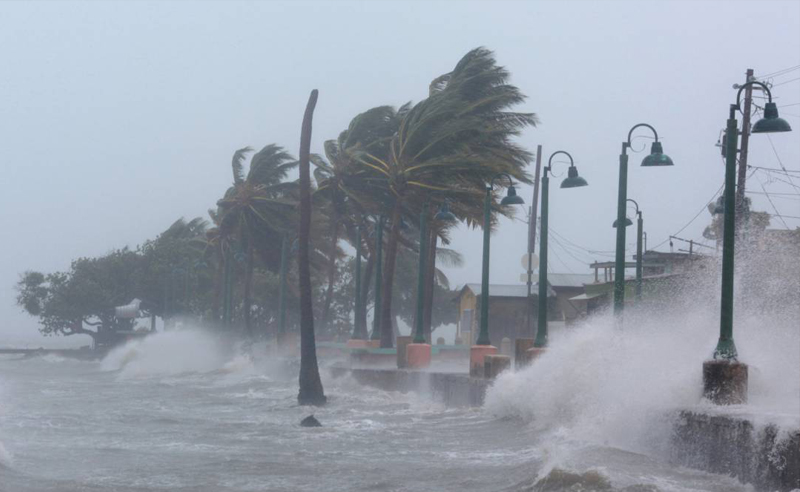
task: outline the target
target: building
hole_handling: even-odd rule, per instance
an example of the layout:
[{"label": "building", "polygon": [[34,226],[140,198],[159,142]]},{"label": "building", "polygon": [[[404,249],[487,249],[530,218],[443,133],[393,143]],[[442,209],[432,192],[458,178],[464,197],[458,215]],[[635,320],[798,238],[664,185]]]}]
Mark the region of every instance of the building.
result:
[{"label": "building", "polygon": [[[519,338],[532,338],[535,334],[538,311],[538,285],[534,284],[531,289],[531,297],[527,296],[527,285],[523,284],[508,285],[492,284],[489,289],[489,332],[492,343],[499,344],[502,339],[507,337],[513,341]],[[569,324],[585,316],[587,309],[587,302],[572,299],[585,293],[585,284],[593,282],[593,276],[589,274],[554,274],[548,274],[548,320],[559,321]],[[470,283],[465,285],[454,300],[458,305],[459,312],[456,338],[464,344],[471,345],[477,340],[480,323],[480,308],[481,284]]]}]

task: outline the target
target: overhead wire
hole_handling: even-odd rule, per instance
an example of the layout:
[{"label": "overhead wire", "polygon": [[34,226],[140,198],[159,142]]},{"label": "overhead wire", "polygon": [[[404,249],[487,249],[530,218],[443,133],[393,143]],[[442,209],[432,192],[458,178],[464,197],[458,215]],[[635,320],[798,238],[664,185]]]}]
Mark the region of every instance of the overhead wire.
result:
[{"label": "overhead wire", "polygon": [[777,76],[783,75],[790,72],[795,70],[800,69],[800,65],[794,66],[779,70],[778,71],[755,77],[757,79],[764,79]]}]

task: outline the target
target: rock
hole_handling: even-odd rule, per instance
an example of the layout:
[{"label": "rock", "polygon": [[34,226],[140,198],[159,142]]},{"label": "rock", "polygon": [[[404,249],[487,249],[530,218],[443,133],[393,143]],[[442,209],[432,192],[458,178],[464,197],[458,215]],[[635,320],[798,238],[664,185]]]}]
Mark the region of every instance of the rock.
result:
[{"label": "rock", "polygon": [[302,420],[300,424],[302,428],[303,427],[322,427],[322,424],[312,415],[310,415]]}]

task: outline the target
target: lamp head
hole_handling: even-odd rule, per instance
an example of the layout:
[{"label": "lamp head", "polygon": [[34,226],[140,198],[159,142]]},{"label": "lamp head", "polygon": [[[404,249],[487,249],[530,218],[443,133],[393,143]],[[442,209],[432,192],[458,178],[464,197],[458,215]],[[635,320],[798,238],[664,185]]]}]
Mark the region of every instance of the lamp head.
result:
[{"label": "lamp head", "polygon": [[642,162],[642,167],[668,166],[672,166],[673,163],[670,157],[663,153],[661,142],[656,141],[652,143],[650,155],[646,156]]},{"label": "lamp head", "polygon": [[577,168],[573,165],[568,168],[568,177],[563,180],[560,186],[562,188],[570,188],[586,186],[588,185],[587,181],[583,178],[578,175]]},{"label": "lamp head", "polygon": [[[633,223],[630,218],[626,217],[624,223],[625,227],[631,226]],[[618,226],[618,222],[616,219],[613,223],[612,227],[615,228]]]},{"label": "lamp head", "polygon": [[791,131],[791,127],[787,121],[779,117],[776,103],[772,102],[768,102],[765,106],[764,111],[764,117],[755,123],[752,128],[752,133],[769,133],[786,132]]},{"label": "lamp head", "polygon": [[507,196],[502,199],[500,203],[502,206],[515,205],[519,205],[524,204],[524,200],[516,194],[516,189],[512,184],[508,189]]},{"label": "lamp head", "polygon": [[435,214],[434,219],[438,221],[447,222],[456,222],[457,220],[456,216],[449,210],[449,204],[446,200],[440,207],[437,213]]}]

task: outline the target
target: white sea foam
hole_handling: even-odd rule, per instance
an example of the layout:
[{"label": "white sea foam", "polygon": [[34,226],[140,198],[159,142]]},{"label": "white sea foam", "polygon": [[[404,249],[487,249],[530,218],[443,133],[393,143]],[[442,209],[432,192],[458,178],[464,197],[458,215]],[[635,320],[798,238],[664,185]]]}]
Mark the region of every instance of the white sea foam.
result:
[{"label": "white sea foam", "polygon": [[[616,327],[610,317],[600,317],[566,334],[551,345],[547,352],[526,369],[501,375],[487,394],[486,408],[498,416],[523,418],[538,430],[567,441],[596,444],[649,453],[664,452],[670,436],[672,419],[679,409],[702,409],[710,406],[702,400],[702,364],[715,348],[718,332],[718,319],[709,308],[682,313],[678,318],[628,316],[623,327]],[[800,423],[800,335],[795,325],[779,319],[767,319],[763,316],[743,317],[736,325],[735,336],[741,360],[750,366],[749,404],[740,406],[714,408],[717,412],[739,415],[758,416],[762,422],[797,428]]]},{"label": "white sea foam", "polygon": [[198,330],[181,330],[157,333],[140,340],[134,340],[114,349],[103,359],[101,366],[104,371],[120,371],[121,377],[133,377],[163,375],[175,375],[189,373],[204,373],[222,369],[229,360],[226,353],[214,338]]}]

